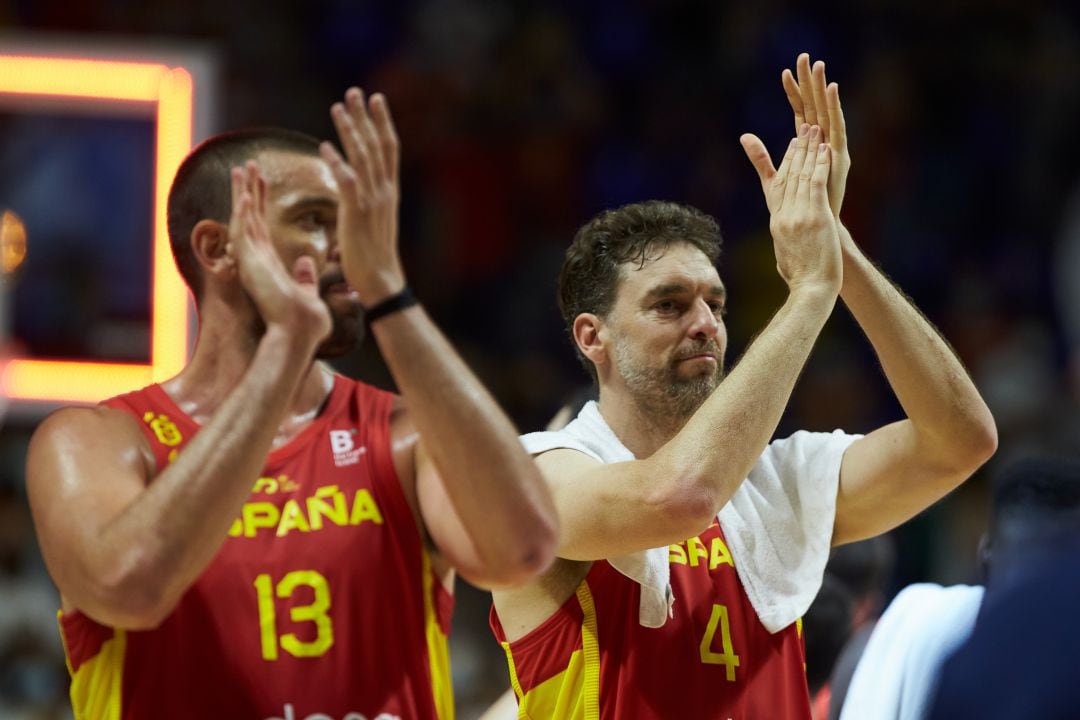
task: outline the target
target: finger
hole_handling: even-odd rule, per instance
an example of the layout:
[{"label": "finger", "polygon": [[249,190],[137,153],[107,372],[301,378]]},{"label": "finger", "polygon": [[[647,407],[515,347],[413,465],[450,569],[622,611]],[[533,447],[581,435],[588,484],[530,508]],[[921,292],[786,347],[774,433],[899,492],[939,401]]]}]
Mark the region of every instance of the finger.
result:
[{"label": "finger", "polygon": [[396,185],[398,181],[400,160],[400,145],[387,100],[382,94],[374,94],[371,99],[371,110],[382,153],[385,166],[391,181]]},{"label": "finger", "polygon": [[346,91],[345,102],[364,148],[369,165],[373,181],[377,187],[385,180],[386,174],[381,151],[378,142],[375,127],[368,112],[367,103],[363,90],[354,87]]},{"label": "finger", "polygon": [[810,194],[811,180],[815,167],[819,148],[822,144],[822,132],[820,126],[812,126],[808,134],[808,139],[804,161],[799,172],[799,182],[796,197],[796,202],[805,202]]},{"label": "finger", "polygon": [[822,61],[818,61],[813,65],[812,74],[812,92],[814,99],[814,104],[817,111],[817,117],[818,123],[822,130],[822,137],[827,141],[830,137],[830,125],[827,111],[826,94],[825,63]]},{"label": "finger", "polygon": [[791,139],[779,167],[773,176],[769,185],[763,185],[763,190],[770,213],[776,212],[782,205],[785,194],[789,168],[796,149],[797,137]]},{"label": "finger", "polygon": [[818,125],[818,115],[814,101],[809,54],[803,53],[797,57],[797,78],[804,110],[805,122],[811,125]]},{"label": "finger", "polygon": [[821,208],[828,209],[829,205],[827,185],[831,162],[831,149],[829,144],[824,142],[819,145],[810,181],[810,202]]},{"label": "finger", "polygon": [[757,172],[763,186],[767,186],[776,174],[776,170],[773,165],[768,152],[763,142],[755,135],[747,133],[740,137],[740,142],[748,158]]},{"label": "finger", "polygon": [[806,122],[800,89],[798,84],[790,69],[785,69],[782,73],[782,83],[785,93],[794,113],[795,126],[796,132],[801,125]]},{"label": "finger", "polygon": [[[319,147],[320,155],[330,168],[337,182],[343,199],[350,199],[357,198],[357,190],[360,184],[357,174],[351,165],[345,161],[335,147],[330,142],[322,142]],[[367,195],[363,195],[358,199],[362,202],[366,201]]]},{"label": "finger", "polygon": [[788,169],[783,201],[784,205],[794,201],[799,185],[799,177],[805,160],[811,126],[804,124],[800,129]]},{"label": "finger", "polygon": [[[349,165],[352,167],[359,182],[359,186],[366,194],[371,192],[373,183],[369,164],[366,157],[366,149],[361,141],[353,120],[343,103],[335,103],[331,108],[331,117]],[[341,156],[335,151],[335,155],[341,160]]]},{"label": "finger", "polygon": [[840,100],[838,84],[834,82],[828,85],[826,89],[826,100],[828,111],[830,127],[829,144],[838,151],[843,152],[847,149],[846,134],[846,125]]},{"label": "finger", "polygon": [[270,237],[266,222],[267,206],[267,184],[257,163],[252,161],[252,191],[251,226],[255,238],[265,239],[269,241]]},{"label": "finger", "polygon": [[232,167],[230,171],[232,215],[230,221],[230,226],[239,222],[239,216],[238,211],[240,199],[243,192],[244,176],[244,171],[239,167]]},{"label": "finger", "polygon": [[250,194],[246,189],[246,167],[232,167],[231,172],[232,210],[228,228],[229,242],[233,247],[227,249],[228,254],[230,250],[238,252],[242,251],[242,245],[247,241],[246,232],[248,220],[248,206],[250,202]]},{"label": "finger", "polygon": [[265,212],[265,182],[261,175],[261,172],[256,161],[250,159],[246,166],[247,173],[246,184],[247,190],[252,194],[253,210],[257,215]]}]

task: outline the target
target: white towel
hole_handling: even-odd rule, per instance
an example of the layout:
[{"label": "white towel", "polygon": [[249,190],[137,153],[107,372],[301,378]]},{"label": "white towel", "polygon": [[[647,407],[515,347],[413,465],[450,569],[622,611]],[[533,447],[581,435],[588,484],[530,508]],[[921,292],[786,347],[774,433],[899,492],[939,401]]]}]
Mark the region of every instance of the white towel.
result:
[{"label": "white towel", "polygon": [[771,442],[729,501],[717,514],[743,587],[763,626],[772,633],[782,630],[804,615],[818,593],[831,548],[841,463],[847,448],[860,437],[837,430],[831,433],[797,432],[789,437]]},{"label": "white towel", "polygon": [[971,634],[984,594],[984,587],[963,585],[948,587],[926,583],[910,585],[898,594],[877,623],[853,675],[840,715],[841,720],[922,720],[929,710],[928,705],[934,696],[943,661]]},{"label": "white towel", "polygon": [[[837,431],[829,434],[801,432],[769,444],[746,480],[717,515],[742,584],[764,627],[770,632],[782,630],[804,614],[819,589],[830,548],[840,464],[847,447],[859,437]],[[532,433],[521,438],[526,449],[533,455],[559,448],[574,449],[607,464],[636,459],[605,422],[595,401],[586,404],[577,418],[560,431]],[[607,560],[611,566],[642,586],[638,622],[645,627],[661,627],[672,612],[674,598],[670,584],[669,551],[666,546]]]},{"label": "white towel", "polygon": [[[554,449],[567,448],[577,450],[605,464],[634,460],[635,456],[622,444],[600,415],[596,402],[590,401],[583,408],[577,417],[561,430],[553,432],[537,432],[522,436],[522,442],[527,451],[534,455]],[[671,614],[674,599],[669,580],[668,548],[664,546],[607,560],[612,567],[641,586],[641,597],[639,605],[639,622],[643,627],[660,628]]]}]

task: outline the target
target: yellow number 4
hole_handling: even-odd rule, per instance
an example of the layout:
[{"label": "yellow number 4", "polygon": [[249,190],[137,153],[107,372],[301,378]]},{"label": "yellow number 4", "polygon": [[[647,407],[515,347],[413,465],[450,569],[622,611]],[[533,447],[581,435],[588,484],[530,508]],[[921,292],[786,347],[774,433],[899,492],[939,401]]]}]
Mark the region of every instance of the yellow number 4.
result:
[{"label": "yellow number 4", "polygon": [[[714,604],[705,632],[700,644],[700,655],[702,663],[724,665],[726,670],[726,679],[732,682],[736,680],[735,670],[740,664],[739,658],[734,652],[731,639],[728,612],[726,605]],[[712,645],[719,626],[723,653],[713,652]]]},{"label": "yellow number 4", "polygon": [[[270,574],[259,574],[253,583],[257,591],[261,636],[262,656],[266,661],[278,660],[278,645],[292,656],[300,658],[322,656],[333,644],[333,631],[331,619],[327,613],[330,607],[330,594],[326,578],[314,570],[300,570],[287,573],[274,589]],[[300,585],[311,587],[314,592],[314,600],[311,604],[294,606],[290,610],[290,619],[294,622],[313,622],[316,627],[316,639],[308,642],[301,641],[291,632],[278,637],[274,597],[287,600]]]}]

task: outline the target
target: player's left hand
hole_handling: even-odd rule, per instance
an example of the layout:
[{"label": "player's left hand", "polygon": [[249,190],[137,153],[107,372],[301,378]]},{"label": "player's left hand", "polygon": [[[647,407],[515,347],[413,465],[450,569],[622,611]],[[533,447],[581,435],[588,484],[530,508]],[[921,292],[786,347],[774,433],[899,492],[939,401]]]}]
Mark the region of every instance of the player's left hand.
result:
[{"label": "player's left hand", "polygon": [[340,195],[337,230],[343,272],[348,283],[358,292],[361,304],[369,308],[404,288],[405,280],[398,248],[399,164],[399,144],[385,97],[377,93],[366,102],[362,90],[354,87],[346,91],[344,103],[335,103],[330,110],[346,159],[328,142],[320,146],[321,155],[331,168],[339,185]]},{"label": "player's left hand", "polygon": [[838,220],[845,192],[847,179],[851,164],[847,141],[845,120],[840,102],[837,83],[827,83],[825,73],[825,63],[819,60],[811,65],[809,54],[803,53],[798,56],[796,64],[797,79],[790,69],[784,69],[781,76],[783,88],[794,113],[794,125],[796,130],[805,123],[819,126],[824,134],[824,140],[831,147],[831,166],[828,184],[829,203],[834,215]]}]

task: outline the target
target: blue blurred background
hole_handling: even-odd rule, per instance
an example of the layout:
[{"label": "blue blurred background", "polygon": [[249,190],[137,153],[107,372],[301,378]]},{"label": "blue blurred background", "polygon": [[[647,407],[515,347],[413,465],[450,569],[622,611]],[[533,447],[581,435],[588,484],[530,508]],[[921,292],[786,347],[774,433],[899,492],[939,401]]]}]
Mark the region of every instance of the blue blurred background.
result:
[{"label": "blue blurred background", "polygon": [[[741,132],[755,131],[778,153],[794,128],[778,78],[801,50],[826,61],[829,79],[839,82],[854,160],[843,214],[856,239],[954,344],[996,414],[1002,447],[990,465],[949,498],[893,533],[899,551],[892,587],[921,580],[976,581],[975,545],[986,521],[989,474],[1010,455],[1039,449],[1075,453],[1080,435],[1080,22],[1065,0],[997,0],[894,4],[878,0],[791,5],[775,0],[739,3],[698,0],[513,1],[447,0],[265,2],[0,0],[0,24],[9,35],[24,31],[139,40],[204,42],[220,52],[219,128],[278,124],[330,138],[328,108],[351,83],[388,95],[403,143],[402,239],[408,275],[420,298],[522,429],[538,429],[587,378],[576,362],[557,311],[553,292],[562,254],[577,226],[605,207],[657,197],[693,204],[718,217],[725,237],[720,272],[729,288],[731,364],[782,301],[759,183],[737,140]],[[148,123],[101,118],[84,123],[0,109],[0,207],[22,207],[32,237],[27,266],[7,288],[15,342],[42,355],[145,359],[152,135]],[[14,415],[0,434],[0,717],[67,717],[65,672],[54,621],[55,594],[42,567],[25,506],[23,463],[32,420]],[[798,429],[868,431],[900,415],[867,344],[844,310],[838,308],[797,388],[778,435]],[[502,654],[486,629],[486,596],[462,586],[452,654],[461,718],[469,718],[508,686]],[[393,383],[370,345],[338,364],[344,372],[390,388]]]}]

